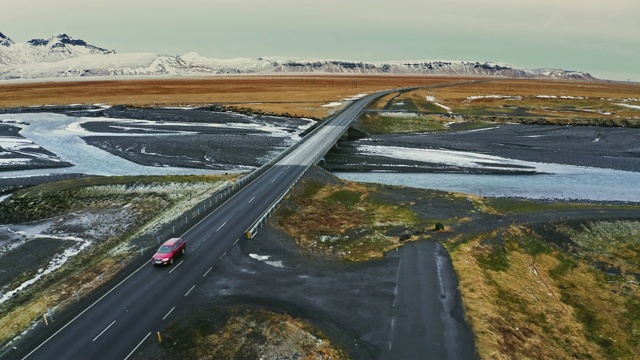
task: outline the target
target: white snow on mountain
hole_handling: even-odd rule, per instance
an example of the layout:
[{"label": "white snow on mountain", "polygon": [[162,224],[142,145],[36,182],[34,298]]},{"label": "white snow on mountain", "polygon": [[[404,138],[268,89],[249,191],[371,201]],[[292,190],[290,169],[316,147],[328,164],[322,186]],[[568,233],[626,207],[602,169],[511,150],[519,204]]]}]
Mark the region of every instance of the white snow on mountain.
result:
[{"label": "white snow on mountain", "polygon": [[159,55],[147,53],[131,53],[117,54],[112,50],[104,49],[70,37],[64,33],[47,39],[34,39],[24,43],[15,43],[0,32],[0,80],[22,79],[91,77],[102,76],[186,76],[218,74],[262,74],[285,73],[412,74],[455,75],[501,77],[536,77],[574,79],[593,79],[589,73],[568,71],[557,69],[542,69],[532,70],[503,63],[441,60],[433,61],[406,61],[370,62],[301,58],[272,57],[224,59],[206,58],[194,52],[190,52],[176,56]]},{"label": "white snow on mountain", "polygon": [[101,48],[86,43],[86,41],[74,39],[65,34],[56,35],[48,39],[32,39],[25,43],[15,43],[9,38],[0,33],[0,61],[0,65],[10,65],[34,63],[47,62],[55,62],[67,59],[97,54],[111,54],[115,51]]}]

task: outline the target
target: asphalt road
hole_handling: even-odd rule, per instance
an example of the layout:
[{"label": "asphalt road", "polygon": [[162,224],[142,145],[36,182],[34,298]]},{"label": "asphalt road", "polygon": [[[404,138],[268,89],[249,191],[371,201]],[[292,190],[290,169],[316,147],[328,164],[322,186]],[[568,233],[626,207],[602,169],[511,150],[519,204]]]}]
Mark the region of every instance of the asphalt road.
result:
[{"label": "asphalt road", "polygon": [[409,246],[402,247],[400,251],[400,260],[397,270],[396,286],[394,292],[393,310],[388,328],[388,347],[382,349],[381,359],[421,359],[425,358],[442,359],[476,359],[473,334],[465,319],[461,296],[457,288],[458,282],[449,255],[439,242],[420,242]]},{"label": "asphalt road", "polygon": [[373,98],[384,95],[384,92],[358,100],[339,115],[307,137],[296,149],[268,171],[255,180],[182,236],[187,242],[187,254],[169,268],[157,268],[149,264],[141,266],[66,324],[54,324],[50,327],[51,335],[31,349],[13,349],[4,354],[6,358],[27,359],[128,359],[145,340],[155,337],[164,324],[171,321],[171,314],[176,308],[188,305],[190,293],[209,276],[214,265],[245,235],[246,231],[295,180],[302,173],[331,147],[346,130],[349,124]]}]

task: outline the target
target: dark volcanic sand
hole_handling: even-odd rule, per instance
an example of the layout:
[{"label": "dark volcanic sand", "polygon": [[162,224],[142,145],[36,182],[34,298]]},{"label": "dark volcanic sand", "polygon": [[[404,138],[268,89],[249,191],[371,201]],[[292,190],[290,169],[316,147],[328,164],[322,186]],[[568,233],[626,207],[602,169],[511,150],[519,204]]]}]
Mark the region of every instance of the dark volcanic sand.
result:
[{"label": "dark volcanic sand", "polygon": [[[353,141],[343,141],[326,156],[326,168],[332,170],[358,171],[383,170],[402,172],[407,171],[443,171],[442,166],[430,163],[393,159],[379,156],[355,154],[355,147],[359,145],[390,146],[424,149],[444,149],[479,153],[526,161],[606,168],[640,172],[640,129],[632,128],[621,128],[508,124],[478,131],[457,131],[443,132],[412,134],[375,135],[369,138]],[[478,171],[466,169],[456,169],[456,171]],[[411,168],[417,165],[419,169]]]},{"label": "dark volcanic sand", "polygon": [[[250,116],[207,108],[180,109],[172,108],[132,108],[119,106],[103,109],[98,107],[72,106],[4,110],[3,113],[60,113],[68,116],[88,118],[81,126],[92,134],[81,137],[88,144],[135,163],[148,166],[161,167],[165,166],[232,171],[251,169],[261,166],[294,142],[295,135],[311,124],[311,120],[268,116]],[[0,178],[2,171],[40,169],[56,166],[72,166],[68,163],[39,160],[34,157],[29,163],[14,165],[0,163]],[[5,123],[0,125],[0,136],[21,137],[17,126]],[[8,189],[16,187],[0,179],[0,188]],[[54,155],[44,149],[27,148],[27,152],[45,152],[50,155]],[[4,152],[0,149],[0,157],[18,156]],[[18,157],[29,157],[23,153]],[[36,120],[30,126],[35,126]]]},{"label": "dark volcanic sand", "polygon": [[[207,108],[183,109],[148,109],[128,108],[118,106],[96,113],[89,113],[93,116],[104,116],[115,119],[111,121],[84,122],[83,127],[97,135],[83,137],[87,143],[138,164],[153,166],[168,166],[194,168],[205,168],[219,170],[230,170],[247,167],[259,167],[291,144],[291,138],[282,134],[274,136],[259,126],[278,127],[285,133],[293,134],[300,131],[299,126],[309,125],[308,121],[299,119],[263,116],[251,117],[234,113],[213,111]],[[160,121],[152,124],[142,122],[134,124],[127,123],[124,129],[118,119],[134,119]],[[100,136],[103,132],[128,134],[132,136]],[[241,124],[241,127],[226,127],[227,124]],[[158,134],[158,136],[139,136],[138,134]],[[178,131],[184,134],[166,134]],[[178,127],[174,123],[182,123]]]}]

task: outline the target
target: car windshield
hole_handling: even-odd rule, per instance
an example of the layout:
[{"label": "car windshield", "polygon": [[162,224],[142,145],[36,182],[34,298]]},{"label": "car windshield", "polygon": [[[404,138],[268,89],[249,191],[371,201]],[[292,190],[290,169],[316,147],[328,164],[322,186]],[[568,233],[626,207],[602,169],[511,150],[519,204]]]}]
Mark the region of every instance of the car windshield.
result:
[{"label": "car windshield", "polygon": [[160,253],[170,253],[172,249],[170,246],[161,246],[158,250],[157,252]]}]

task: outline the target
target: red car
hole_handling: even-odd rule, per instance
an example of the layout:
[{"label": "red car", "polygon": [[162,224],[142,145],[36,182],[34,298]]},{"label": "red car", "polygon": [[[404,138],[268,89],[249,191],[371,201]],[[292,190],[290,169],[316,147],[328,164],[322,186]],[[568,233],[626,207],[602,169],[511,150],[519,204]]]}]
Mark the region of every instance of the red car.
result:
[{"label": "red car", "polygon": [[152,257],[151,262],[155,265],[160,265],[173,264],[174,259],[186,252],[186,242],[181,238],[171,238],[163,243]]}]

